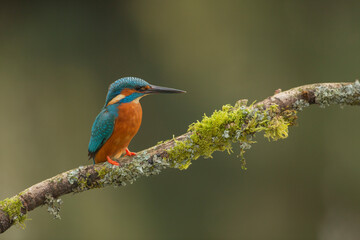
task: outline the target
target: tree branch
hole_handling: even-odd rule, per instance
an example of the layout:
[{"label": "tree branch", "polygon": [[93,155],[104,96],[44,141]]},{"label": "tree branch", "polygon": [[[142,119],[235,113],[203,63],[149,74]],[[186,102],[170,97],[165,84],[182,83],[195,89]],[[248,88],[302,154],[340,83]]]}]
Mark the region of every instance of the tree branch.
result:
[{"label": "tree branch", "polygon": [[210,117],[205,116],[202,121],[191,125],[188,132],[171,140],[166,141],[150,148],[142,151],[135,157],[124,157],[118,160],[121,164],[120,168],[106,163],[83,166],[62,173],[34,185],[13,197],[0,202],[0,234],[16,223],[23,224],[27,213],[42,205],[47,204],[51,213],[58,217],[59,208],[55,205],[61,202],[56,201],[59,197],[69,193],[76,193],[96,188],[101,188],[109,185],[122,186],[133,182],[140,177],[158,174],[167,167],[182,169],[186,169],[192,161],[201,156],[210,157],[213,151],[231,151],[232,142],[239,142],[241,157],[245,150],[249,148],[254,134],[263,131],[265,136],[273,140],[287,137],[288,127],[294,124],[296,112],[312,104],[318,104],[323,107],[331,104],[348,105],[360,105],[360,84],[357,80],[355,83],[325,83],[305,85],[282,92],[277,89],[276,94],[258,103],[246,106],[247,100],[239,100],[235,106],[225,105],[222,110],[217,111]]}]

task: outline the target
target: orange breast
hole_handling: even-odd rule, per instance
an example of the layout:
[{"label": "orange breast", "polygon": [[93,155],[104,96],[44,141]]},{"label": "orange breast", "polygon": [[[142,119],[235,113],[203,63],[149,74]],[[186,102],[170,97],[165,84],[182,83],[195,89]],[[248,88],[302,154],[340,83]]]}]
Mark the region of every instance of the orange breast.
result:
[{"label": "orange breast", "polygon": [[119,115],[115,122],[114,131],[110,137],[97,153],[95,157],[95,162],[97,163],[106,161],[106,157],[108,156],[111,158],[119,158],[125,151],[133,137],[135,136],[139,129],[141,124],[142,116],[142,110],[141,106],[139,102],[122,103],[118,108]]}]

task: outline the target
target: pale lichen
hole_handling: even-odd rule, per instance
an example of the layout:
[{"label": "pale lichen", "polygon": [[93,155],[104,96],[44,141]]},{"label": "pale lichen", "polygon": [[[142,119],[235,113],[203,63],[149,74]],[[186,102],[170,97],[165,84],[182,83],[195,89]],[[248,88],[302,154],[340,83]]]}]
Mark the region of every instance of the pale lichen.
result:
[{"label": "pale lichen", "polygon": [[78,180],[79,168],[75,169],[71,171],[67,174],[67,178],[68,182],[72,185],[78,182]]},{"label": "pale lichen", "polygon": [[310,106],[309,102],[303,99],[300,99],[296,100],[293,104],[293,108],[298,111],[302,111],[305,108],[309,106]]},{"label": "pale lichen", "polygon": [[61,219],[60,212],[60,208],[63,202],[60,198],[55,199],[51,194],[46,194],[45,197],[45,205],[47,205],[47,210],[54,218],[55,219]]},{"label": "pale lichen", "polygon": [[[129,183],[131,184],[135,182],[139,177],[145,176],[149,176],[158,174],[165,168],[169,166],[168,162],[156,155],[152,157],[145,151],[141,152],[143,153],[136,155],[138,156],[133,157],[131,161],[127,163],[123,163],[121,167],[114,166],[107,163],[100,169],[102,170],[97,170],[100,178],[99,182],[102,186],[106,186],[111,185],[116,187],[119,186],[124,186]],[[152,162],[156,164],[152,164]]]},{"label": "pale lichen", "polygon": [[344,85],[338,88],[333,88],[325,86],[318,86],[315,91],[316,103],[317,103],[322,107],[328,106],[334,104],[339,104],[340,106],[347,105],[359,105],[360,103],[360,84],[358,80],[357,80],[352,84],[350,84]]}]

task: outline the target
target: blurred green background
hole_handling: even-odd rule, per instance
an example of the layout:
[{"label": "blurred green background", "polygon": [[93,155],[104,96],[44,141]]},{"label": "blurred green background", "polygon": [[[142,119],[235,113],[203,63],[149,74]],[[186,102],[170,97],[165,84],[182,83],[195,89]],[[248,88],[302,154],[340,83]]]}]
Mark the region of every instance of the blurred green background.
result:
[{"label": "blurred green background", "polygon": [[[360,1],[239,1],[104,1],[79,3],[63,1],[38,3],[31,1],[2,1],[0,11],[0,199],[9,197],[42,180],[69,169],[90,163],[87,159],[87,147],[93,120],[103,105],[108,85],[122,76],[138,76],[154,84],[188,90],[186,95],[156,95],[142,100],[144,114],[142,127],[130,146],[131,151],[138,151],[185,132],[189,124],[227,103],[232,104],[239,99],[260,100],[271,95],[279,88],[284,90],[307,83],[353,81],[360,76]],[[12,226],[0,239],[252,239],[360,239],[360,129],[359,124],[360,112],[358,107],[332,107],[324,109],[314,106],[299,114],[298,127],[291,127],[289,139],[270,143],[259,135],[258,141],[246,155],[248,171],[242,171],[237,154],[215,153],[213,159],[199,159],[186,171],[168,170],[157,176],[141,179],[135,184],[121,188],[107,188],[63,197],[62,220],[53,220],[44,207],[37,209],[29,214],[26,231]]]}]

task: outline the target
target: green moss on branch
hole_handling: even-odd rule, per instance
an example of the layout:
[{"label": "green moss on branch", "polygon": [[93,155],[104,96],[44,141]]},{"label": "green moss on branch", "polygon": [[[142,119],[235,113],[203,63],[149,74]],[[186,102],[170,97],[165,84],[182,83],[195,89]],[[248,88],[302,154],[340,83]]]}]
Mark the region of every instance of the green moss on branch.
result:
[{"label": "green moss on branch", "polygon": [[24,207],[21,200],[19,196],[18,195],[11,198],[7,198],[1,201],[0,202],[0,209],[7,213],[13,224],[16,224],[23,228],[25,228],[25,223],[23,222],[27,219],[26,214],[23,214],[22,212],[22,208]]},{"label": "green moss on branch", "polygon": [[243,156],[245,150],[250,148],[251,144],[255,142],[253,139],[254,135],[259,132],[264,132],[264,136],[271,140],[285,139],[288,135],[288,126],[293,125],[296,118],[296,111],[292,110],[281,112],[276,104],[266,109],[262,109],[261,106],[255,107],[252,105],[248,107],[242,104],[234,107],[230,105],[226,105],[220,110],[216,111],[209,117],[205,115],[202,120],[190,125],[188,131],[192,133],[185,141],[179,142],[172,149],[168,150],[169,158],[173,168],[186,169],[190,165],[192,160],[195,160],[201,156],[207,158],[211,158],[214,151],[226,151],[231,154],[233,143],[239,143],[240,149],[240,155],[244,161]]}]

